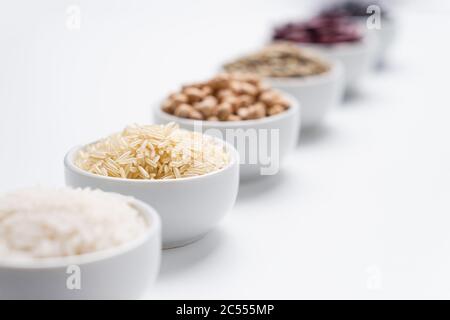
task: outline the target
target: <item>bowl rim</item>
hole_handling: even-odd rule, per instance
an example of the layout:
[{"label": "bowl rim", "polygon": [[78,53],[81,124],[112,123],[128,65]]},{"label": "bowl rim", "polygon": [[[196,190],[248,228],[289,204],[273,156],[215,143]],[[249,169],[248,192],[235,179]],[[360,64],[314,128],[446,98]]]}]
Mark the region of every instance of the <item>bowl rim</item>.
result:
[{"label": "bowl rim", "polygon": [[344,68],[341,62],[335,59],[327,59],[331,66],[329,70],[323,73],[302,77],[264,77],[264,80],[269,82],[269,84],[274,85],[279,85],[289,87],[307,87],[311,86],[320,85],[326,82],[332,81],[336,81],[344,75]]},{"label": "bowl rim", "polygon": [[290,107],[286,110],[278,114],[258,119],[231,121],[220,121],[198,120],[178,117],[164,112],[161,108],[161,98],[159,102],[154,104],[153,110],[153,114],[169,122],[179,123],[185,125],[195,126],[196,124],[201,128],[214,129],[238,129],[240,128],[245,129],[259,126],[259,125],[272,123],[286,118],[295,116],[298,113],[300,113],[300,107],[301,103],[291,95],[282,90],[274,89],[276,91],[280,92],[290,103]]},{"label": "bowl rim", "polygon": [[190,177],[184,177],[176,179],[154,179],[150,180],[144,179],[132,179],[113,177],[99,175],[88,172],[76,166],[73,161],[75,154],[84,147],[90,144],[79,145],[74,147],[68,151],[64,158],[64,164],[65,168],[77,174],[96,179],[115,182],[119,182],[138,184],[163,184],[177,183],[201,179],[226,171],[233,167],[234,165],[239,164],[239,155],[237,150],[228,142],[212,136],[205,134],[208,139],[212,139],[219,143],[226,148],[226,150],[230,156],[230,160],[224,168],[201,175]]},{"label": "bowl rim", "polygon": [[128,198],[131,206],[138,210],[140,214],[147,220],[148,227],[144,234],[132,240],[118,246],[98,251],[77,255],[58,257],[42,258],[23,261],[5,260],[0,260],[0,270],[38,270],[49,269],[66,268],[71,265],[76,265],[80,266],[93,263],[104,261],[121,256],[143,245],[155,237],[161,238],[161,220],[159,215],[153,207],[131,196],[126,196],[113,192],[107,193],[116,194]]},{"label": "bowl rim", "polygon": [[[384,10],[385,14],[386,15],[381,17],[382,20],[382,24],[393,24],[395,23],[395,19],[394,14],[391,10]],[[358,23],[363,21],[364,23],[367,19],[367,16],[355,16],[347,15],[349,16],[345,16],[345,17]]]},{"label": "bowl rim", "polygon": [[357,54],[362,54],[370,51],[372,45],[374,40],[371,39],[365,32],[360,40],[353,42],[345,42],[330,44],[313,43],[291,42],[294,44],[301,47],[301,48],[322,51],[326,54],[334,54],[345,55],[349,56]]},{"label": "bowl rim", "polygon": [[[330,69],[322,73],[305,76],[285,77],[260,76],[265,82],[269,82],[269,86],[274,83],[290,86],[307,86],[316,85],[324,81],[334,80],[343,73],[343,67],[342,62],[337,59],[327,56],[315,47],[302,46],[298,43],[287,41],[279,40],[277,41],[269,42],[267,45],[280,43],[281,44],[285,43],[298,46],[300,50],[304,51],[318,58],[323,62],[329,65]],[[220,67],[219,72],[224,73],[231,73],[225,69],[226,62]],[[238,60],[247,55],[244,53],[228,61],[230,62]]]}]

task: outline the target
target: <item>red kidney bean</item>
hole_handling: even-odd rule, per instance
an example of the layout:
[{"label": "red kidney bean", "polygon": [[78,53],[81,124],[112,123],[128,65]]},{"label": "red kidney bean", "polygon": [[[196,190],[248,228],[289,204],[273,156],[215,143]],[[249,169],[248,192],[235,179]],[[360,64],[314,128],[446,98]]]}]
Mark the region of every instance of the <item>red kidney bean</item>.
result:
[{"label": "red kidney bean", "polygon": [[356,42],[362,40],[362,35],[356,23],[344,17],[328,16],[320,16],[304,22],[289,23],[276,29],[273,36],[273,40],[282,40],[303,43],[334,44],[349,42]]}]

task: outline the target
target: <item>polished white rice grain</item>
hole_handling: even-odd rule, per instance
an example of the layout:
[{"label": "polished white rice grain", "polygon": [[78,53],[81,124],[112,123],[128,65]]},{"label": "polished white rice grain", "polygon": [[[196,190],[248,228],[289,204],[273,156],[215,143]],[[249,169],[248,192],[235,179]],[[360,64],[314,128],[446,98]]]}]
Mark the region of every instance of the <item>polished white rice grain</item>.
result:
[{"label": "polished white rice grain", "polygon": [[148,226],[146,220],[130,202],[131,198],[98,190],[80,189],[58,189],[31,188],[13,192],[0,196],[0,260],[18,259],[23,260],[80,255],[112,248],[126,243],[143,235]]}]

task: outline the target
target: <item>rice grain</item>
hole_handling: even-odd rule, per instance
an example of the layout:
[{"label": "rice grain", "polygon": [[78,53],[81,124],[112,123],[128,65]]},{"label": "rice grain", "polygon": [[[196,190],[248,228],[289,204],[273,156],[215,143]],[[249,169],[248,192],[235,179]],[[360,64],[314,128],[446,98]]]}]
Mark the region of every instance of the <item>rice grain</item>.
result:
[{"label": "rice grain", "polygon": [[223,146],[214,139],[196,132],[192,132],[181,129],[174,122],[166,125],[135,125],[126,127],[122,132],[112,135],[92,144],[86,146],[75,156],[75,165],[81,169],[94,174],[111,177],[131,179],[177,179],[196,176],[219,170],[227,165],[229,161],[229,155]]}]

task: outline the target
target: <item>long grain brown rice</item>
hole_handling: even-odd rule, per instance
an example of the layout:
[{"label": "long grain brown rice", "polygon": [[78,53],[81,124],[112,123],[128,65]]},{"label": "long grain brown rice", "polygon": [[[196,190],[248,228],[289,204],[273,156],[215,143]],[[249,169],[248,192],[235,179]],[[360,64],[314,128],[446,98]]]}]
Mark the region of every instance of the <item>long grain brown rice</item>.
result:
[{"label": "long grain brown rice", "polygon": [[82,149],[76,156],[75,165],[84,170],[94,174],[111,177],[131,179],[176,179],[201,175],[221,169],[229,162],[229,155],[224,146],[211,137],[205,136],[200,133],[183,130],[173,123],[165,125],[134,125],[126,127],[123,131],[105,138]]}]

